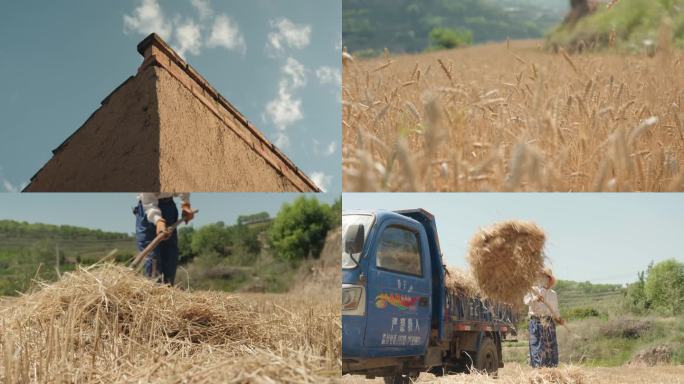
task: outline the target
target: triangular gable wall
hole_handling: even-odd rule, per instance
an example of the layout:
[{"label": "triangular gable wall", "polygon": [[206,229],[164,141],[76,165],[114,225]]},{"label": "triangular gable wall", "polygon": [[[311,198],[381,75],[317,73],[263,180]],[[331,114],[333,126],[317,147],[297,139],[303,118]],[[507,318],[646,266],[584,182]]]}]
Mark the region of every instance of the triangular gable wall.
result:
[{"label": "triangular gable wall", "polygon": [[82,126],[54,151],[53,157],[32,179],[24,191],[254,191],[273,192],[319,191],[314,183],[271,143],[201,76],[156,35],[152,34],[138,45],[138,50],[145,58],[136,75],[127,80],[103,101],[101,106]]}]

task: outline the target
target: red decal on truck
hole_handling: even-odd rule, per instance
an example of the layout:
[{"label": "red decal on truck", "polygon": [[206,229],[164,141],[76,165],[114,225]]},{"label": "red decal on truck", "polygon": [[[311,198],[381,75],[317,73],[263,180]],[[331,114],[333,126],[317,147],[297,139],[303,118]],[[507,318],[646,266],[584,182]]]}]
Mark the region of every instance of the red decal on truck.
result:
[{"label": "red decal on truck", "polygon": [[377,308],[382,309],[386,308],[388,304],[397,308],[401,310],[415,310],[419,297],[414,297],[397,294],[380,293],[376,296],[375,300],[375,304]]}]

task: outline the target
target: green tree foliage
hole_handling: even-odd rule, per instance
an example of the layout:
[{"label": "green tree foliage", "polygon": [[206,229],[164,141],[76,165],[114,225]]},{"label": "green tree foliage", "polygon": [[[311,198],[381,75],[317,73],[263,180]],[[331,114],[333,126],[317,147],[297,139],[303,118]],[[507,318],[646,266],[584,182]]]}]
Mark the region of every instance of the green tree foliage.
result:
[{"label": "green tree foliage", "polygon": [[319,203],[317,199],[301,196],[291,204],[285,203],[274,220],[269,232],[271,242],[278,257],[289,260],[297,260],[311,257],[318,258],[323,247],[327,231],[333,227],[334,215],[330,206]]},{"label": "green tree foliage", "polygon": [[644,285],[644,291],[647,299],[653,309],[658,312],[668,315],[675,315],[681,313],[684,309],[684,264],[672,259],[666,260],[654,265],[649,272]]},{"label": "green tree foliage", "polygon": [[66,225],[56,225],[37,223],[31,223],[8,220],[0,220],[0,234],[4,237],[35,237],[50,238],[73,239],[119,240],[131,238],[128,234],[124,233],[106,232],[96,229],[92,229]]},{"label": "green tree foliage", "polygon": [[341,196],[340,198],[336,199],[334,203],[331,207],[333,217],[332,224],[333,227],[337,227],[341,226],[342,202]]},{"label": "green tree foliage", "polygon": [[193,260],[198,254],[192,250],[192,239],[195,235],[195,231],[194,227],[190,226],[180,227],[178,231],[179,260],[181,264],[187,263]]},{"label": "green tree foliage", "polygon": [[472,32],[468,30],[439,27],[433,29],[430,33],[430,47],[432,50],[451,49],[471,44],[472,42]]},{"label": "green tree foliage", "polygon": [[[634,313],[639,313],[637,314],[645,313],[649,308],[649,304],[645,292],[645,271],[638,272],[638,280],[631,284],[629,284],[625,292],[625,305],[628,310]],[[652,269],[652,264],[648,266],[648,270]]]},{"label": "green tree foliage", "polygon": [[667,315],[676,315],[684,312],[684,264],[673,259],[666,260],[654,265],[651,263],[645,272],[640,272],[638,276],[638,281],[629,285],[626,291],[625,298],[625,306],[632,312],[641,314],[651,312]]}]

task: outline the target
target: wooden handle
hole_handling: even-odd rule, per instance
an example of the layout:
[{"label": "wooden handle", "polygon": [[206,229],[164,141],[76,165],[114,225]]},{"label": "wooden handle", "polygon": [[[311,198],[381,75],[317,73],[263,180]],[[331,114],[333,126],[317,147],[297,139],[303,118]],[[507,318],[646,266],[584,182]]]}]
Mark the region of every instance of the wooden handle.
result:
[{"label": "wooden handle", "polygon": [[[163,241],[166,234],[164,233],[159,233],[134,259],[129,265],[130,268],[136,268],[136,266],[142,265],[141,261],[159,245]],[[181,216],[172,226],[167,228],[167,233],[171,233],[175,230],[177,226],[181,224],[185,220]],[[194,209],[193,214],[197,214],[199,211]]]}]

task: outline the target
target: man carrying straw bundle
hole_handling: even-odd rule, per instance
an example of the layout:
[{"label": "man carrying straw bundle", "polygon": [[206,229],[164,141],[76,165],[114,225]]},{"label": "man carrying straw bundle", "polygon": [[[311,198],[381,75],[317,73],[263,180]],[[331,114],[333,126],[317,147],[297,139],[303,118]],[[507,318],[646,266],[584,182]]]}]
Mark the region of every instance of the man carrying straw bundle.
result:
[{"label": "man carrying straw bundle", "polygon": [[552,288],[555,284],[556,280],[550,269],[545,268],[539,277],[539,281],[524,298],[524,303],[528,305],[529,323],[529,340],[530,362],[531,366],[535,368],[542,367],[554,367],[558,366],[558,348],[555,323],[563,326],[564,322],[561,318],[558,308],[558,301],[557,294]]}]

